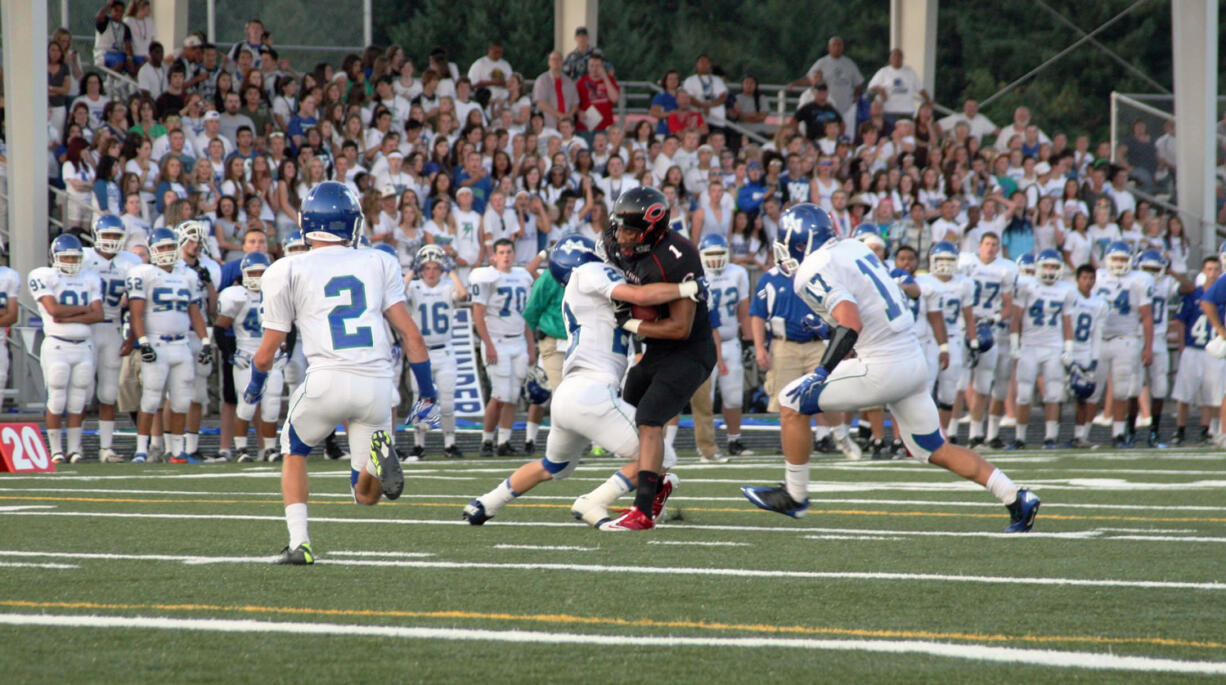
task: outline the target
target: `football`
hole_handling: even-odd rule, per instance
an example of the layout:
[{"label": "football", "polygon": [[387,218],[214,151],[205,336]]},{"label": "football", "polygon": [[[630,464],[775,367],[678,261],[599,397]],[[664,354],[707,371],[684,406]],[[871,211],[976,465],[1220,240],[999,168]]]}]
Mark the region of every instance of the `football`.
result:
[{"label": "football", "polygon": [[634,318],[649,322],[655,321],[660,318],[660,312],[658,307],[652,306],[632,305],[631,309],[631,313]]}]

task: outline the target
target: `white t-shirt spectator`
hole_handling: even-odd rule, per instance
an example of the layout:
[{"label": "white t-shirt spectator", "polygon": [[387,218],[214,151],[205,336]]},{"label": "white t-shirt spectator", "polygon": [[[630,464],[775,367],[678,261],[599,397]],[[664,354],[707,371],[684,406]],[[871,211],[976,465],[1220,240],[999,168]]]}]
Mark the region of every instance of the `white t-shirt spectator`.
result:
[{"label": "white t-shirt spectator", "polygon": [[1086,235],[1082,233],[1074,231],[1070,231],[1065,235],[1063,245],[1063,252],[1067,257],[1069,262],[1075,266],[1079,266],[1090,263],[1091,245],[1090,241]]},{"label": "white t-shirt spectator", "polygon": [[518,215],[511,206],[504,207],[501,215],[490,206],[486,210],[483,217],[483,228],[486,244],[491,246],[496,241],[502,239],[514,239],[514,235],[519,231],[519,222]]},{"label": "white t-shirt spectator", "polygon": [[167,89],[167,81],[168,67],[164,61],[160,67],[154,67],[151,62],[146,62],[139,70],[137,76],[138,85],[143,90],[147,91],[152,98],[156,99]]},{"label": "white t-shirt spectator", "polygon": [[940,119],[937,123],[945,134],[952,136],[958,123],[967,123],[969,127],[969,135],[982,143],[983,136],[992,134],[997,128],[994,123],[981,113],[977,113],[973,119],[969,119],[964,113],[959,112]]},{"label": "white t-shirt spectator", "polygon": [[482,219],[481,215],[474,211],[464,211],[456,207],[453,211],[457,226],[457,233],[453,244],[459,257],[468,262],[470,266],[476,265],[481,255],[482,246],[479,235]]},{"label": "white t-shirt spectator", "polygon": [[[488,55],[483,55],[472,64],[467,74],[468,78],[474,85],[479,82],[492,79],[496,72],[505,81],[513,72],[509,63],[506,59],[491,60]],[[508,96],[508,92],[504,87],[490,86],[491,100],[505,100]]]},{"label": "white t-shirt spectator", "polygon": [[134,16],[126,16],[123,20],[130,30],[132,48],[134,57],[148,57],[150,45],[155,37],[155,24],[151,15],[142,19]]},{"label": "white t-shirt spectator", "polygon": [[830,100],[840,111],[849,107],[853,104],[854,89],[864,83],[864,78],[854,61],[845,55],[836,59],[827,54],[815,62],[809,69],[810,74],[820,71],[823,78],[823,82],[827,84]]},{"label": "white t-shirt spectator", "polygon": [[966,227],[954,221],[949,221],[940,216],[930,225],[931,244],[946,240],[949,232],[953,233],[955,237],[954,244],[958,244],[961,240]]},{"label": "white t-shirt spectator", "polygon": [[907,65],[897,68],[887,64],[876,72],[870,81],[869,88],[883,87],[889,95],[883,104],[883,110],[885,114],[896,115],[909,115],[913,113],[922,88],[922,83],[915,71]]},{"label": "white t-shirt spectator", "polygon": [[[695,98],[705,101],[710,101],[728,92],[726,85],[721,77],[709,73],[704,75],[694,74],[687,77],[681,87]],[[722,125],[726,123],[726,108],[722,104],[707,111],[705,117],[709,123],[716,125]]]}]

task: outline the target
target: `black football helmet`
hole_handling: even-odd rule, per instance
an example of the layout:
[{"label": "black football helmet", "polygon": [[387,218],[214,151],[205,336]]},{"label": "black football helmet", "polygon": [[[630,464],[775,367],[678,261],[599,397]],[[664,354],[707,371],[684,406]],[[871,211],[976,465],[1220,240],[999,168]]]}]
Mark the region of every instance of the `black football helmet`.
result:
[{"label": "black football helmet", "polygon": [[640,186],[621,194],[615,203],[609,225],[615,230],[622,227],[639,232],[638,239],[633,246],[619,243],[619,249],[623,257],[633,257],[647,255],[654,245],[664,238],[669,229],[670,211],[668,201],[662,192],[654,188],[644,186]]}]

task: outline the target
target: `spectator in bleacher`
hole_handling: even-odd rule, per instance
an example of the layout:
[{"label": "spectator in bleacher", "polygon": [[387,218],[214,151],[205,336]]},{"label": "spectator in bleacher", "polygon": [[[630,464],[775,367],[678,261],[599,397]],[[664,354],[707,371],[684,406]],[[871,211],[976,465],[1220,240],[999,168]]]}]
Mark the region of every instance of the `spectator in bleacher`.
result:
[{"label": "spectator in bleacher", "polygon": [[[1007,152],[1014,137],[1026,140],[1026,130],[1031,122],[1030,112],[1025,106],[1019,106],[1015,110],[1011,124],[998,133],[994,146],[998,152]],[[1049,143],[1052,141],[1041,130],[1036,127],[1035,134],[1039,143]]]},{"label": "spectator in bleacher", "polygon": [[149,46],[148,60],[141,66],[137,74],[137,79],[139,87],[148,93],[150,97],[156,100],[167,88],[167,76],[170,68],[163,62],[164,50],[161,42],[153,41]]},{"label": "spectator in bleacher", "polygon": [[272,115],[264,101],[260,87],[255,85],[246,85],[243,90],[242,96],[243,100],[243,106],[238,112],[252,121],[252,129],[256,138],[263,142],[274,127]]},{"label": "spectator in bleacher", "polygon": [[473,62],[467,73],[468,78],[474,91],[474,99],[485,107],[495,102],[505,102],[507,97],[506,81],[513,71],[510,64],[503,56],[503,47],[500,40],[492,40],[487,47],[487,53]]},{"label": "spectator in bleacher", "polygon": [[1117,217],[1128,211],[1136,211],[1137,201],[1134,195],[1128,190],[1127,183],[1129,176],[1129,172],[1127,168],[1120,166],[1113,166],[1111,170],[1111,182],[1104,191],[1111,197],[1115,213]]},{"label": "spectator in bleacher", "polygon": [[98,66],[133,75],[136,75],[136,65],[133,56],[132,36],[129,27],[123,22],[124,4],[121,0],[105,0],[94,19],[95,34],[94,49],[94,63]]},{"label": "spectator in bleacher", "polygon": [[705,137],[710,131],[709,125],[701,111],[692,106],[692,98],[689,92],[683,89],[678,92],[676,98],[677,108],[669,114],[667,119],[668,133],[673,136],[683,132],[695,130]]},{"label": "spectator in bleacher", "polygon": [[263,45],[264,26],[261,20],[254,17],[245,24],[245,39],[233,45],[227,56],[231,62],[238,63],[240,54],[244,52],[249,52],[253,61],[252,66],[258,67],[261,57],[260,49]]},{"label": "spectator in bleacher", "polygon": [[103,111],[103,117],[102,128],[104,128],[115,138],[122,142],[127,135],[127,131],[130,125],[127,115],[127,108],[125,104],[117,100],[108,103]]},{"label": "spectator in bleacher", "polygon": [[1117,154],[1116,159],[1123,162],[1127,168],[1126,172],[1128,176],[1136,180],[1142,190],[1148,193],[1154,192],[1154,180],[1158,171],[1159,162],[1157,148],[1151,138],[1144,119],[1137,119],[1132,122],[1130,135],[1122,141],[1121,150],[1122,154]]},{"label": "spectator in bleacher", "polygon": [[728,98],[728,90],[723,78],[716,74],[712,73],[711,62],[708,55],[700,54],[695,62],[695,73],[685,79],[682,88],[690,94],[693,105],[702,112],[709,126],[720,130],[728,121],[725,104]]},{"label": "spectator in bleacher", "polygon": [[69,67],[65,64],[63,51],[59,44],[54,41],[50,41],[47,48],[48,96],[49,120],[51,124],[57,131],[62,129],[67,115],[67,105],[70,98],[72,78]]},{"label": "spectator in bleacher", "polygon": [[91,206],[99,213],[112,214],[119,214],[123,211],[119,184],[118,180],[121,170],[120,162],[118,158],[107,155],[100,160],[95,172],[95,179],[92,190]]},{"label": "spectator in bleacher", "polygon": [[[853,113],[852,109],[864,87],[864,78],[854,61],[844,54],[844,41],[838,36],[832,36],[827,42],[827,54],[818,59],[810,68],[806,77],[799,79],[790,85],[797,86],[824,82],[830,90],[830,99],[833,105],[842,112]],[[854,120],[854,115],[847,120],[849,129]]]},{"label": "spectator in bleacher", "polygon": [[742,78],[740,91],[736,96],[731,105],[728,112],[729,119],[749,131],[765,137],[767,133],[767,127],[765,122],[771,112],[769,100],[759,91],[757,78],[751,74],[747,74]]},{"label": "spectator in bleacher", "polygon": [[133,0],[129,6],[124,21],[130,31],[133,58],[138,69],[149,59],[152,45],[155,35],[155,24],[151,14],[151,8],[149,0]]},{"label": "spectator in bleacher", "polygon": [[869,92],[875,95],[883,104],[883,116],[887,121],[892,122],[903,116],[911,116],[917,105],[917,100],[930,103],[931,99],[914,70],[903,63],[903,53],[901,49],[896,48],[890,51],[888,63],[876,72],[870,81],[868,87]]},{"label": "spectator in bleacher", "polygon": [[167,135],[155,142],[152,156],[160,166],[164,166],[167,159],[171,157],[178,158],[182,164],[194,166],[196,155],[193,145],[187,139],[184,131],[178,127],[178,122],[172,118],[168,118],[167,123],[169,130]]},{"label": "spectator in bleacher", "polygon": [[807,139],[811,141],[816,141],[825,134],[825,125],[829,122],[839,122],[842,118],[836,107],[830,102],[827,83],[816,83],[813,88],[813,98],[798,109],[794,116],[793,120]]},{"label": "spectator in bleacher", "polygon": [[184,92],[185,71],[177,64],[169,70],[167,78],[167,88],[155,99],[156,109],[156,115],[158,119],[165,120],[172,114],[178,115],[185,106]]},{"label": "spectator in bleacher", "polygon": [[587,68],[587,73],[581,77],[576,85],[579,97],[579,109],[578,126],[580,131],[587,132],[586,138],[591,143],[591,132],[606,130],[615,123],[614,107],[621,95],[620,88],[613,76],[604,69],[603,54],[599,51],[593,51],[590,57],[591,63]]},{"label": "spectator in bleacher", "polygon": [[69,200],[66,209],[66,228],[75,233],[81,234],[90,226],[92,218],[90,204],[92,196],[93,184],[96,178],[94,165],[90,162],[87,152],[89,144],[84,138],[78,137],[68,141],[67,150],[61,172]]},{"label": "spectator in bleacher", "polygon": [[168,193],[172,193],[176,198],[185,200],[188,194],[186,186],[187,180],[184,171],[186,165],[177,157],[169,156],[162,163],[155,192],[156,203],[155,207],[158,214],[165,214],[167,209],[166,198]]},{"label": "spectator in bleacher", "polygon": [[677,95],[680,89],[680,74],[676,70],[670,69],[665,73],[660,82],[661,91],[654,95],[650,103],[650,116],[657,120],[656,135],[665,136],[669,134],[668,125],[668,114],[677,109]]},{"label": "spectator in bleacher", "polygon": [[89,113],[89,127],[94,130],[103,124],[103,112],[106,106],[111,100],[105,93],[100,75],[96,72],[88,72],[80,83],[80,94],[74,102],[74,107],[78,101],[85,105]]},{"label": "spectator in bleacher", "polygon": [[949,133],[953,132],[956,125],[961,122],[967,123],[968,131],[970,136],[981,142],[983,137],[987,135],[1000,135],[1000,129],[979,111],[979,105],[977,100],[969,97],[963,104],[962,111],[945,117],[939,120],[938,124],[944,132]]},{"label": "spectator in bleacher", "polygon": [[52,35],[52,41],[59,45],[63,58],[63,62],[70,69],[69,79],[70,93],[77,93],[76,86],[82,79],[84,75],[79,54],[72,46],[72,34],[65,28],[60,27]]},{"label": "spectator in bleacher", "polygon": [[537,77],[533,91],[533,99],[538,109],[543,112],[545,126],[557,129],[557,123],[560,118],[572,118],[579,108],[579,96],[574,82],[562,72],[563,59],[560,52],[554,51],[549,54],[548,61],[549,69]]},{"label": "spectator in bleacher", "polygon": [[193,148],[199,155],[207,151],[212,140],[217,139],[221,141],[227,158],[234,150],[234,144],[232,139],[222,135],[222,115],[215,111],[210,110],[203,116],[204,130],[193,142]]},{"label": "spectator in bleacher", "polygon": [[[576,48],[566,55],[563,68],[565,74],[576,82],[589,73],[590,67],[589,60],[597,50],[591,43],[588,31],[584,25],[576,28],[574,37]],[[600,58],[606,72],[613,73],[613,67],[601,53]]]},{"label": "spectator in bleacher", "polygon": [[[219,71],[210,72],[204,68],[205,41],[199,34],[193,33],[186,36],[179,56],[175,61],[171,68],[180,67],[184,70],[184,82],[183,87],[185,91],[198,92],[211,98],[212,94],[207,87],[202,84],[215,82],[216,75]],[[214,46],[213,53],[217,52]]]}]

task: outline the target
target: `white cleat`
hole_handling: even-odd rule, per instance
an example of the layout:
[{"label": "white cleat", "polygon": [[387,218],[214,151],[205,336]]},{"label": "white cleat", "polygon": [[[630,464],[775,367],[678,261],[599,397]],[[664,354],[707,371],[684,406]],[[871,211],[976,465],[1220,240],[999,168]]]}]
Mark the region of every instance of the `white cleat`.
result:
[{"label": "white cleat", "polygon": [[1005,428],[1016,427],[1016,418],[1008,416],[1003,416],[1000,422],[1000,427]]},{"label": "white cleat", "polygon": [[700,463],[728,463],[731,459],[717,452],[710,457],[700,455]]},{"label": "white cleat", "polygon": [[79,452],[72,452],[69,457],[69,462],[73,464],[77,464],[84,460],[84,455]]},{"label": "white cleat", "polygon": [[840,449],[847,460],[860,460],[862,457],[862,451],[859,445],[851,438],[850,434],[843,437],[835,439],[836,446]]},{"label": "white cleat", "polygon": [[607,509],[590,499],[586,495],[582,495],[576,499],[572,505],[571,513],[575,518],[583,521],[593,527],[599,528],[599,524],[603,521],[610,519],[610,515]]},{"label": "white cleat", "polygon": [[126,460],[111,448],[102,448],[99,452],[99,461],[102,463],[122,463]]}]

